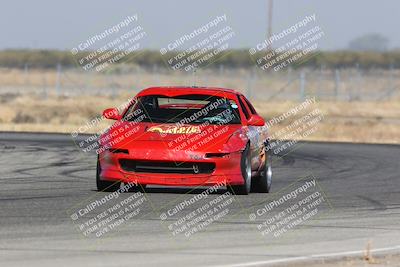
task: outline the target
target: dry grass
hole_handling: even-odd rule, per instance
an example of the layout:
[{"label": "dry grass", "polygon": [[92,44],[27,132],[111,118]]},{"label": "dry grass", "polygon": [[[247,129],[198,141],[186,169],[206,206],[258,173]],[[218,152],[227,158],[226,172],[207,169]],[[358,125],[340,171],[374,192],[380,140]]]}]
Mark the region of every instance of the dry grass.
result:
[{"label": "dry grass", "polygon": [[[6,95],[0,96],[0,131],[28,131],[61,132],[70,133],[100,114],[105,108],[118,106],[125,102],[130,96],[124,95],[114,99],[102,96],[60,97],[50,97],[44,100],[36,94],[19,96]],[[317,108],[323,112],[324,118],[318,125],[318,131],[303,139],[304,140],[357,142],[376,143],[400,143],[400,101],[390,102],[318,102],[307,110]],[[255,101],[255,106],[261,115],[267,118],[278,116],[298,104],[297,102],[283,102],[269,101],[268,103]],[[300,113],[272,127],[271,132],[276,132],[290,124],[294,120],[302,116]],[[111,121],[105,121],[91,128],[89,132],[96,132],[110,125]]]},{"label": "dry grass", "polygon": [[[375,143],[389,143],[400,144],[400,101],[382,102],[318,102],[314,105],[310,106],[307,111],[317,108],[324,114],[324,118],[318,125],[318,130],[313,134],[307,137],[303,140],[329,141],[350,142]],[[266,118],[271,118],[279,115],[299,104],[292,102],[278,102],[264,103],[256,102],[255,105],[257,110]],[[300,117],[295,115],[295,118],[286,120],[279,124],[272,127],[272,131],[276,132],[283,128],[292,122],[296,118]]]}]

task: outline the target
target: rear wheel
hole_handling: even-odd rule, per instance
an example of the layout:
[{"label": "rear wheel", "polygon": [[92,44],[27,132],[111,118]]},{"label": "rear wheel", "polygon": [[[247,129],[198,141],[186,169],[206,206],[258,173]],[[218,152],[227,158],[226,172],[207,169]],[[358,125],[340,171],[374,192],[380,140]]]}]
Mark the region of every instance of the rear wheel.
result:
[{"label": "rear wheel", "polygon": [[119,189],[120,189],[120,187],[121,183],[117,181],[116,182],[108,181],[104,181],[100,179],[101,168],[100,164],[99,157],[97,159],[96,178],[97,191],[113,192]]},{"label": "rear wheel", "polygon": [[250,191],[251,187],[251,167],[250,150],[250,146],[248,143],[245,149],[242,154],[241,163],[241,170],[244,181],[244,185],[236,185],[228,186],[228,189],[231,193],[239,195],[248,195]]},{"label": "rear wheel", "polygon": [[263,168],[258,177],[255,177],[252,182],[252,192],[267,193],[269,193],[271,188],[272,180],[272,175],[271,158],[265,150],[265,155],[266,159],[265,159]]}]

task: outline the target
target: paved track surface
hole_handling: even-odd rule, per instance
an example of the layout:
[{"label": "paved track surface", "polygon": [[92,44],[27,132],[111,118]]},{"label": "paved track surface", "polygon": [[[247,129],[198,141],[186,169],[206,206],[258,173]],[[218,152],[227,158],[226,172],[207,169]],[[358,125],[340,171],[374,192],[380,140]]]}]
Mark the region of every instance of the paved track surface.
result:
[{"label": "paved track surface", "polygon": [[[335,253],[363,250],[369,240],[373,249],[400,245],[400,146],[326,143],[298,143],[294,151],[274,159],[273,194],[254,193],[248,196],[230,196],[232,203],[226,202],[229,212],[216,221],[206,225],[198,232],[186,237],[184,232],[174,235],[169,227],[185,216],[224,194],[223,188],[161,222],[160,215],[186,200],[191,199],[204,191],[200,189],[190,190],[179,188],[150,188],[140,196],[134,192],[123,193],[74,221],[71,216],[94,201],[102,199],[111,193],[95,191],[95,155],[79,151],[68,135],[0,133],[0,266],[229,266],[235,265],[252,266],[289,260],[304,256]],[[273,200],[277,200],[314,177],[318,185],[306,193],[318,192],[325,197],[318,208],[318,213],[277,237],[270,233],[263,236],[258,228],[267,217],[260,216],[250,221],[249,216]],[[95,233],[85,236],[79,228],[82,224],[131,196],[145,197],[137,214],[100,237],[95,237]],[[273,209],[275,213],[291,207],[296,199],[288,200]]]}]

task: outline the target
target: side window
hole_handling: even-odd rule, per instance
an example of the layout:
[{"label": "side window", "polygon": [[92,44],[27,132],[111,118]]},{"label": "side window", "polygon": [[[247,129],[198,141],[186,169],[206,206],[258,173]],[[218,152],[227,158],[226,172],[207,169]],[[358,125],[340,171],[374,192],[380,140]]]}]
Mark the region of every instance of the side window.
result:
[{"label": "side window", "polygon": [[253,113],[253,115],[257,114],[256,110],[255,109],[251,103],[244,97],[243,98],[243,99],[249,108],[252,115]]},{"label": "side window", "polygon": [[248,119],[250,118],[250,115],[247,109],[247,108],[243,102],[244,101],[240,98],[242,97],[238,97],[239,101],[239,103],[244,114],[247,120]]}]

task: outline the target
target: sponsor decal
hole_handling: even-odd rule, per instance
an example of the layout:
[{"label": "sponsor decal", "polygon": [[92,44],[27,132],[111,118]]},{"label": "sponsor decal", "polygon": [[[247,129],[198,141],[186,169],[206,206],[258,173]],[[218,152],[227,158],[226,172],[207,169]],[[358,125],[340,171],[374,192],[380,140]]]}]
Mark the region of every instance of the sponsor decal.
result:
[{"label": "sponsor decal", "polygon": [[147,129],[147,132],[152,132],[166,134],[194,134],[201,133],[201,130],[199,126],[180,126],[170,125],[172,126],[166,125],[156,125],[158,126],[153,126]]}]

